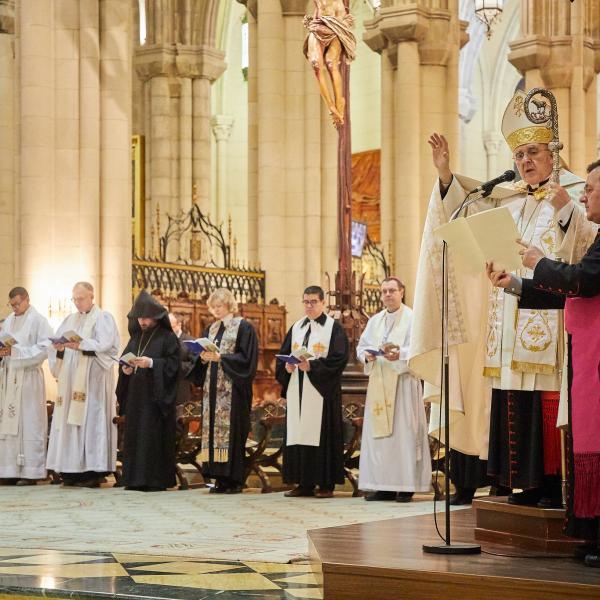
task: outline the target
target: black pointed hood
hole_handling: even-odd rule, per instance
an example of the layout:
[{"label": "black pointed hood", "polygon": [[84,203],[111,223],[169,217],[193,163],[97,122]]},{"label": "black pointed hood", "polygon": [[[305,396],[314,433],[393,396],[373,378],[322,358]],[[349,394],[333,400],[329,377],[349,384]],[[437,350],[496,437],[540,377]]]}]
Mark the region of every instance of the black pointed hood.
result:
[{"label": "black pointed hood", "polygon": [[157,320],[159,326],[168,330],[172,331],[167,308],[158,302],[159,301],[143,289],[134,302],[131,310],[127,316],[129,321],[128,328],[131,336],[141,330],[137,321],[138,318],[152,318]]}]

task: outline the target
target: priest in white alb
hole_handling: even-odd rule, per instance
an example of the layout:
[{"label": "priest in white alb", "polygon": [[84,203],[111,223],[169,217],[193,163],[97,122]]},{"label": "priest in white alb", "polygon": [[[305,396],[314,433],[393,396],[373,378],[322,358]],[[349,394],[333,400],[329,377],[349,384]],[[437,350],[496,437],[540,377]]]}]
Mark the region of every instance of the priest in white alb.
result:
[{"label": "priest in white alb", "polygon": [[370,493],[365,496],[366,500],[395,500],[399,502],[409,502],[415,492],[428,492],[431,485],[431,462],[428,439],[428,429],[420,382],[409,370],[407,364],[411,332],[412,310],[403,304],[404,284],[397,277],[388,277],[381,283],[381,299],[385,309],[370,318],[357,347],[357,357],[364,365],[365,373],[369,376],[362,434],[359,473],[359,488]]},{"label": "priest in white alb", "polygon": [[78,310],[63,321],[56,334],[56,338],[63,336],[68,339],[53,343],[54,352],[50,352],[49,359],[52,372],[58,381],[58,389],[52,421],[48,451],[47,467],[60,474],[65,486],[98,487],[104,480],[104,476],[115,470],[116,454],[116,427],[113,423],[116,411],[114,360],[119,350],[119,335],[113,315],[99,308],[94,302],[94,288],[89,282],[78,282],[73,289],[73,302]]},{"label": "priest in white alb", "polygon": [[13,312],[4,320],[0,333],[2,344],[0,352],[0,476],[4,483],[20,485],[35,485],[36,481],[46,477],[47,415],[44,379],[42,365],[47,356],[52,329],[46,318],[37,312],[31,304],[27,289],[15,286],[9,293],[9,305]]}]

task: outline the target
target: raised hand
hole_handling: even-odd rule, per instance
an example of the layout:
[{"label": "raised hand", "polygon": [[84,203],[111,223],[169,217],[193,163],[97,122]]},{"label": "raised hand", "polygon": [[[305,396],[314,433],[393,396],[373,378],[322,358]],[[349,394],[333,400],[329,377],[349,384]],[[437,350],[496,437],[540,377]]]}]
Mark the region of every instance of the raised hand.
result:
[{"label": "raised hand", "polygon": [[450,169],[450,152],[448,143],[446,139],[442,134],[434,133],[428,138],[428,143],[432,149],[432,157],[433,163],[438,172],[438,175],[443,184],[450,185],[452,178],[452,173]]}]

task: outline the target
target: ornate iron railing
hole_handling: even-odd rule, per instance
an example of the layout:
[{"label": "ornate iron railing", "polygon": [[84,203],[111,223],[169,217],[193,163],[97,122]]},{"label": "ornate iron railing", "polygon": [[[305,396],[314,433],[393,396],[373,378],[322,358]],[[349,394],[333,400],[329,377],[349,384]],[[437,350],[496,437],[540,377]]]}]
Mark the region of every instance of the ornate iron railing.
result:
[{"label": "ornate iron railing", "polygon": [[363,283],[362,292],[362,305],[365,312],[370,316],[382,310],[383,306],[381,302],[380,284],[368,283]]},{"label": "ornate iron railing", "polygon": [[160,292],[163,296],[174,297],[188,297],[194,299],[202,299],[207,297],[215,290],[222,287],[229,289],[234,295],[238,302],[247,303],[265,303],[265,272],[260,270],[252,270],[241,267],[229,269],[172,263],[160,262],[134,257],[132,264],[132,283],[134,294],[143,289]]}]

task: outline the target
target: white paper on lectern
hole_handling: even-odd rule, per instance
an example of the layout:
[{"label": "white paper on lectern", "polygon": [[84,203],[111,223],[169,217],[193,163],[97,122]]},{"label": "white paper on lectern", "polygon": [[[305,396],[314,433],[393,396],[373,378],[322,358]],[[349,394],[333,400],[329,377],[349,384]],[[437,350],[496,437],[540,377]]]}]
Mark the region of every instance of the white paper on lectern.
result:
[{"label": "white paper on lectern", "polygon": [[483,272],[486,262],[493,262],[495,270],[504,269],[511,272],[522,266],[519,251],[520,247],[515,242],[521,236],[510,212],[506,206],[478,213],[466,218],[462,217],[441,226],[435,230],[436,235],[447,242],[452,254],[463,267],[473,272]]}]

